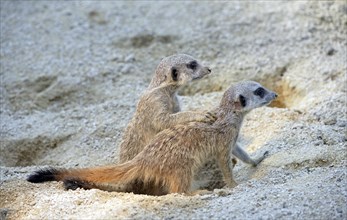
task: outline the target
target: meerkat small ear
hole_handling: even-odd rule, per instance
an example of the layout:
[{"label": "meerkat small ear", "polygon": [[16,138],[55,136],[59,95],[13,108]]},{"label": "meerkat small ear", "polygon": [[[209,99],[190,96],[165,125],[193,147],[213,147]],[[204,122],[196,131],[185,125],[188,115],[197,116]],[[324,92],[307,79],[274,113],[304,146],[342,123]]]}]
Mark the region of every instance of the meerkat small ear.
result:
[{"label": "meerkat small ear", "polygon": [[243,95],[239,95],[239,101],[242,107],[245,107],[247,104],[247,100],[246,99]]},{"label": "meerkat small ear", "polygon": [[247,101],[245,97],[243,95],[239,95],[234,101],[234,105],[236,110],[241,110],[247,105]]},{"label": "meerkat small ear", "polygon": [[179,74],[177,68],[173,67],[171,69],[171,76],[173,80],[173,81],[177,81],[178,80],[178,76]]}]

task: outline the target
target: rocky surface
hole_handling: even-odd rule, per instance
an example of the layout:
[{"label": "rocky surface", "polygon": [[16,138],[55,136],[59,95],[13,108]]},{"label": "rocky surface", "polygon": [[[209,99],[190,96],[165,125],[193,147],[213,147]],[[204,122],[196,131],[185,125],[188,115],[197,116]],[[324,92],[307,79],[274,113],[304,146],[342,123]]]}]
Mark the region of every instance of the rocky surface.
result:
[{"label": "rocky surface", "polygon": [[[323,2],[314,1],[220,2],[116,2],[108,1],[100,3],[93,2],[1,1],[0,102],[1,143],[0,166],[0,219],[101,219],[122,218],[155,219],[218,218],[253,219],[347,219],[347,214],[347,120],[346,115],[347,1]],[[271,155],[255,168],[239,162],[235,169],[235,178],[239,185],[232,189],[216,189],[212,194],[200,196],[169,195],[158,197],[92,190],[64,191],[61,183],[32,184],[25,181],[26,176],[36,169],[48,166],[63,167],[82,167],[116,163],[119,143],[124,129],[131,117],[141,92],[146,88],[160,59],[175,53],[188,53],[212,68],[214,74],[184,88],[180,93],[184,109],[207,110],[217,105],[223,92],[231,83],[242,80],[255,80],[276,91],[281,96],[272,106],[255,110],[246,117],[239,142],[254,158],[269,149]]]}]

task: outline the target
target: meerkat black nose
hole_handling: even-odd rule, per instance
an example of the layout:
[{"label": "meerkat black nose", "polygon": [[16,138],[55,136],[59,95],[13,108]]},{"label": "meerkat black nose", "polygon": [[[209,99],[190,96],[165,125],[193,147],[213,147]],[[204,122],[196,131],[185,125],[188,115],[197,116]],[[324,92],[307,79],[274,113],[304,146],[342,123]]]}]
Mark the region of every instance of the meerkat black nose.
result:
[{"label": "meerkat black nose", "polygon": [[274,97],[277,98],[278,97],[277,93],[274,93]]},{"label": "meerkat black nose", "polygon": [[211,69],[208,67],[207,66],[207,70],[211,73]]}]

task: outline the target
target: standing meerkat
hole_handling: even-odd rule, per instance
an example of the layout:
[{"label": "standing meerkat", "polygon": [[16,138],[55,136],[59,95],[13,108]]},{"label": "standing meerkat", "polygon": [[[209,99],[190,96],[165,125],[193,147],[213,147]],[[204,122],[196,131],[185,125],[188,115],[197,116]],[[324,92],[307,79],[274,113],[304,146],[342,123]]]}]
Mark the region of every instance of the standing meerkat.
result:
[{"label": "standing meerkat", "polygon": [[232,176],[232,170],[233,166],[230,155],[237,146],[236,143],[244,116],[251,110],[268,104],[277,97],[277,94],[252,81],[242,82],[230,87],[224,94],[220,104],[213,112],[217,115],[217,120],[212,124],[197,122],[193,122],[177,125],[171,128],[165,130],[156,135],[146,147],[135,157],[131,160],[120,165],[81,169],[63,170],[51,169],[38,171],[30,176],[27,180],[31,182],[58,181],[63,180],[66,189],[74,189],[81,187],[86,189],[95,188],[106,190],[112,190],[112,184],[123,184],[130,187],[121,191],[131,191],[134,184],[139,183],[153,185],[159,188],[160,194],[175,193],[185,193],[190,194],[191,185],[195,173],[204,163],[208,162],[211,158],[215,158],[221,170],[225,181],[228,187],[233,187],[237,185]]},{"label": "standing meerkat", "polygon": [[149,86],[140,99],[137,105],[136,110],[132,119],[125,130],[120,146],[120,153],[119,162],[123,163],[134,158],[150,141],[156,134],[165,129],[175,125],[194,121],[209,122],[215,122],[215,117],[209,113],[186,111],[182,113],[177,96],[177,90],[183,85],[191,81],[202,78],[206,75],[210,74],[211,70],[207,67],[202,66],[199,62],[189,55],[179,54],[164,58],[157,67]]}]

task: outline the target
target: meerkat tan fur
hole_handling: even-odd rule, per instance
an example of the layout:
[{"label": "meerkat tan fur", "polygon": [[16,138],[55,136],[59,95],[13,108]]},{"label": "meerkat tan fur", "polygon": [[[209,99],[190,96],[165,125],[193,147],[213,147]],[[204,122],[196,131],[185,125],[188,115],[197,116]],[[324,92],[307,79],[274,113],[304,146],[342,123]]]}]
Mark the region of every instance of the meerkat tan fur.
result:
[{"label": "meerkat tan fur", "polygon": [[155,73],[149,86],[140,99],[137,105],[136,111],[132,119],[124,132],[122,141],[120,145],[120,155],[119,162],[122,163],[132,159],[145,147],[156,134],[165,129],[178,124],[195,121],[213,122],[215,119],[213,115],[208,113],[187,111],[185,112],[180,112],[181,110],[177,96],[177,90],[183,85],[193,80],[199,79],[212,72],[209,68],[203,66],[196,60],[192,57],[184,54],[178,54],[164,58],[157,67]]},{"label": "meerkat tan fur", "polygon": [[41,170],[28,177],[28,181],[33,182],[41,182],[54,180],[58,181],[62,180],[67,189],[75,189],[78,187],[87,188],[97,188],[106,190],[110,190],[111,184],[124,184],[130,186],[139,182],[157,186],[161,194],[174,193],[185,193],[190,194],[191,185],[194,175],[199,168],[211,158],[215,158],[223,174],[224,180],[229,188],[237,185],[232,176],[232,170],[233,166],[230,155],[235,148],[237,139],[242,123],[244,116],[251,110],[268,104],[278,96],[275,93],[263,87],[259,84],[251,81],[246,82],[242,82],[230,87],[224,94],[220,104],[213,112],[217,115],[217,120],[212,124],[197,122],[192,122],[175,126],[165,130],[156,135],[144,149],[135,157],[131,160],[120,165],[81,169],[63,170],[50,169],[46,170]]},{"label": "meerkat tan fur", "polygon": [[[225,185],[221,171],[218,166],[216,159],[214,158],[207,162],[200,170],[196,172],[193,184],[195,189],[206,189],[211,190],[224,187]],[[239,159],[245,163],[249,164],[255,167],[262,161],[263,161],[270,152],[266,151],[259,158],[253,159],[240,147],[238,143],[235,143],[235,147],[232,151],[232,157],[233,155],[232,161],[234,167],[236,165],[237,161],[235,157]]]}]

